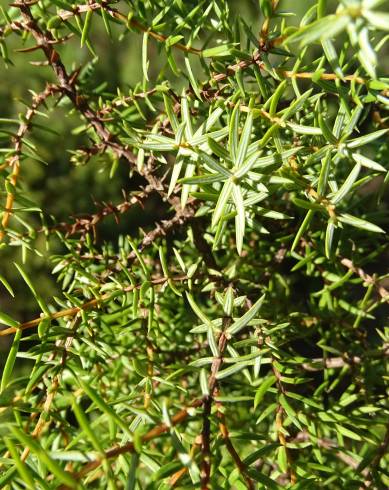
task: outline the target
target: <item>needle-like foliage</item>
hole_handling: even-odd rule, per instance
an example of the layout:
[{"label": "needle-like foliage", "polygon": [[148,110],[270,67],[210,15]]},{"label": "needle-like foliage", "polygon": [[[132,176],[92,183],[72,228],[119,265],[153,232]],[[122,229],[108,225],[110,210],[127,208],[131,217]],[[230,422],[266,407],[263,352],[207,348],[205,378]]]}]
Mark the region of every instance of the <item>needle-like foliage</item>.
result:
[{"label": "needle-like foliage", "polygon": [[[6,348],[0,387],[0,487],[8,489],[265,489],[380,489],[389,488],[387,373],[389,351],[387,259],[389,156],[389,2],[385,0],[289,1],[290,11],[278,0],[229,1],[225,0],[134,0],[120,1],[18,0],[1,8],[0,49],[10,73],[14,64],[33,62],[35,76],[25,111],[17,117],[0,119],[1,264],[17,248],[14,277],[1,271],[0,337]],[[49,172],[51,148],[35,144],[34,133],[49,131],[58,113],[68,120],[52,138],[74,166],[74,174],[93,163],[104,173],[103,193],[111,189],[119,167],[126,168],[130,191],[115,189],[116,205],[107,197],[92,214],[78,216],[77,198],[63,195],[73,210],[66,222],[34,201],[24,174],[35,161]],[[62,292],[49,298],[28,267],[35,253],[43,253]],[[104,42],[116,53],[122,49],[121,64],[129,66],[136,83],[131,85],[102,79],[102,68],[112,70]],[[34,318],[16,318],[14,304],[24,304],[27,298],[14,294],[16,280],[36,302]],[[119,229],[99,238],[104,219],[123,220],[131,213],[145,225]],[[138,46],[133,57],[125,55],[129,40]],[[67,132],[71,124],[78,143]]]}]

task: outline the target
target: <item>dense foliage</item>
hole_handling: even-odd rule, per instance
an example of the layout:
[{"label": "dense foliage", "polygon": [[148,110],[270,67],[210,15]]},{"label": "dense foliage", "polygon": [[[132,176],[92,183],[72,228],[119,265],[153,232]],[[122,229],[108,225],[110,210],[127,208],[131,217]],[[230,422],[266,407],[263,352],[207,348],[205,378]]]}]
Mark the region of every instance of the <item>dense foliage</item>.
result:
[{"label": "dense foliage", "polygon": [[[389,27],[388,0],[292,2],[291,13],[277,0],[253,0],[240,12],[236,2],[224,0],[137,0],[117,1],[19,0],[1,9],[0,51],[10,74],[18,60],[35,65],[25,111],[16,118],[0,118],[1,229],[0,233],[2,264],[15,255],[15,279],[8,264],[0,273],[1,298],[11,296],[0,308],[1,342],[9,342],[0,387],[1,454],[0,488],[252,489],[301,488],[357,489],[389,487],[387,372],[389,330],[386,315],[389,296],[384,265],[388,258],[388,164],[389,78],[385,64]],[[24,173],[36,162],[55,179],[55,171],[45,166],[46,155],[60,151],[75,168],[75,177],[88,165],[100,171],[100,201],[93,213],[80,215],[76,191],[59,197],[72,211],[67,220],[35,202]],[[141,67],[137,83],[130,86],[101,75],[112,69],[108,50],[101,57],[102,43],[109,39],[112,52],[118,52],[129,37],[139,48],[121,63]],[[28,265],[38,253],[50,262],[61,292],[48,298]],[[25,321],[12,314],[14,304],[25,305],[30,296],[36,301],[36,317]],[[36,144],[35,133],[50,132],[46,147]],[[115,179],[124,167],[127,184],[124,193]],[[114,218],[118,225],[101,234],[104,221]],[[26,285],[23,295],[13,293],[16,280]]]}]

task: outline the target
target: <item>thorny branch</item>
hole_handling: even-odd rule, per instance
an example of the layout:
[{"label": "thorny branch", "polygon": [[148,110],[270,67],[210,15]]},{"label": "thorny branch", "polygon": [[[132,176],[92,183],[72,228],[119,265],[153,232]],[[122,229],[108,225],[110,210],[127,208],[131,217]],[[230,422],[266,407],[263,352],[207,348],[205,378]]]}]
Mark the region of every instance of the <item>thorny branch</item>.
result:
[{"label": "thorny branch", "polygon": [[355,266],[351,260],[347,258],[341,258],[341,264],[351,270],[359,276],[365,283],[374,285],[382,299],[389,303],[389,291],[386,290],[384,286],[380,285],[374,278],[365,272],[362,268]]},{"label": "thorny branch", "polygon": [[4,240],[9,222],[12,215],[15,198],[15,187],[16,187],[20,172],[20,159],[22,152],[23,140],[30,127],[39,107],[46,102],[48,98],[61,92],[61,88],[59,86],[52,84],[48,84],[43,92],[33,96],[32,104],[24,116],[19,126],[17,133],[14,138],[14,150],[11,156],[7,159],[6,163],[1,166],[2,168],[11,167],[11,172],[8,179],[12,187],[8,190],[7,195],[4,212],[3,212],[0,231],[0,243]]},{"label": "thorny branch", "polygon": [[367,473],[367,477],[364,483],[362,488],[370,488],[374,481],[374,474],[378,469],[382,459],[387,454],[389,446],[389,424],[387,424],[385,432],[384,437],[368,467],[365,473]]},{"label": "thorny branch", "polygon": [[75,216],[73,223],[61,222],[55,225],[38,229],[36,232],[52,232],[57,230],[65,232],[66,236],[71,236],[77,234],[84,235],[92,230],[94,236],[96,236],[96,226],[106,218],[113,215],[117,223],[119,221],[119,217],[135,205],[143,206],[143,202],[155,191],[153,187],[148,185],[141,191],[128,196],[123,192],[124,200],[120,203],[115,205],[111,203],[102,203],[98,205],[102,208],[100,210],[92,214],[83,216]]},{"label": "thorny branch", "polygon": [[32,14],[29,6],[24,3],[14,3],[20,10],[25,23],[26,30],[32,34],[39,46],[43,51],[58,80],[59,85],[64,94],[68,96],[79,113],[83,115],[93,128],[100,139],[104,147],[108,147],[119,157],[125,158],[132,166],[134,170],[139,172],[148,182],[154,189],[175,206],[177,206],[177,201],[174,197],[170,198],[166,198],[163,186],[158,178],[148,171],[140,172],[136,166],[136,157],[131,151],[127,145],[122,145],[115,135],[106,127],[102,119],[96,112],[91,109],[85,96],[79,93],[76,87],[76,76],[73,77],[69,76],[58,52],[53,46],[54,37],[48,32],[43,32],[38,25]]},{"label": "thorny branch", "polygon": [[[212,406],[214,399],[218,392],[218,388],[217,375],[223,363],[223,356],[227,346],[228,338],[225,332],[228,327],[231,323],[231,318],[224,316],[222,330],[218,340],[218,351],[219,355],[215,357],[212,363],[208,380],[208,388],[209,394],[204,397],[203,420],[203,425],[201,437],[202,444],[201,447],[202,452],[201,475],[201,486],[202,490],[209,489],[211,469],[211,452],[210,448],[211,430],[211,424],[210,419]],[[230,439],[224,415],[222,411],[220,402],[216,402],[217,408],[217,416],[219,419],[219,429],[228,451],[237,465],[237,467],[245,479],[249,489],[254,490],[254,484],[250,477],[246,474],[246,468],[235,449]]]}]

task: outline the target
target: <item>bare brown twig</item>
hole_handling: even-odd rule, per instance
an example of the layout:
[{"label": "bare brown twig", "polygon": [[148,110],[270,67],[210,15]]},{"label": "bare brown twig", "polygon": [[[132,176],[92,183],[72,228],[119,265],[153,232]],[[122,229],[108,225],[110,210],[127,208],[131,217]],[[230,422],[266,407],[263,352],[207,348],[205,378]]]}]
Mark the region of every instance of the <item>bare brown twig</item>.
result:
[{"label": "bare brown twig", "polygon": [[61,89],[59,86],[52,84],[48,84],[43,92],[33,96],[31,107],[27,111],[20,124],[16,136],[13,138],[14,142],[14,150],[12,154],[8,159],[5,165],[11,168],[11,172],[8,178],[12,186],[7,193],[5,209],[2,215],[0,234],[0,243],[4,240],[9,222],[12,215],[15,198],[15,193],[14,188],[16,187],[20,172],[20,160],[23,144],[23,139],[30,128],[33,119],[36,115],[38,108],[45,103],[48,98],[56,94],[61,93]]},{"label": "bare brown twig", "polygon": [[79,234],[83,235],[91,231],[96,237],[96,226],[109,216],[114,216],[116,221],[118,222],[119,216],[127,212],[129,209],[138,204],[142,206],[143,201],[154,192],[154,188],[150,186],[147,186],[141,191],[130,196],[124,195],[124,200],[120,203],[116,205],[109,203],[101,203],[101,210],[89,215],[80,217],[76,216],[73,223],[62,222],[50,227],[45,227],[41,228],[36,232],[51,232],[56,230],[65,231],[67,236],[71,236],[79,233]]},{"label": "bare brown twig", "polygon": [[340,262],[344,266],[351,270],[359,276],[365,283],[369,284],[373,284],[377,290],[378,294],[387,302],[389,302],[389,292],[382,286],[375,281],[373,277],[366,273],[363,269],[359,267],[354,265],[351,259],[346,258],[342,258]]}]

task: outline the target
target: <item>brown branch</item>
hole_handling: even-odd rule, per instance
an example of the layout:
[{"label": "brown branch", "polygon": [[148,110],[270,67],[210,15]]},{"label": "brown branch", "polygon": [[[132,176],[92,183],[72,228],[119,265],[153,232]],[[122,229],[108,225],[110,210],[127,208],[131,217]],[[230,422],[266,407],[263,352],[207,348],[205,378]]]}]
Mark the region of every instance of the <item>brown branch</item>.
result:
[{"label": "brown branch", "polygon": [[[208,386],[209,394],[203,398],[203,425],[201,435],[199,437],[202,455],[201,466],[201,490],[209,490],[211,467],[211,461],[210,440],[211,436],[210,425],[210,418],[213,401],[218,394],[218,390],[217,375],[223,363],[223,357],[227,344],[228,339],[224,332],[231,323],[231,318],[225,317],[223,320],[223,330],[218,340],[218,345],[219,355],[213,359],[211,366],[210,375],[208,381]],[[246,467],[239,455],[236,451],[230,439],[228,430],[224,414],[222,410],[220,401],[216,401],[217,411],[217,416],[219,420],[219,429],[227,449],[239,471],[243,476],[249,489],[254,490],[255,487],[253,482],[247,474]],[[187,468],[182,468],[174,474],[171,482],[172,486],[176,484],[181,477],[186,473]]]},{"label": "brown branch", "polygon": [[84,234],[93,231],[93,234],[96,235],[96,226],[106,218],[114,214],[116,220],[118,221],[120,215],[125,213],[136,204],[143,206],[142,201],[143,201],[154,192],[154,188],[149,185],[140,192],[129,197],[124,194],[124,200],[120,204],[114,205],[111,203],[102,203],[102,209],[95,213],[80,217],[75,217],[73,223],[62,222],[50,227],[44,227],[38,230],[38,232],[45,231],[65,231],[67,236],[70,236],[79,233]]},{"label": "brown branch", "polygon": [[382,351],[365,352],[366,357],[355,356],[349,357],[347,353],[342,357],[322,358],[315,358],[308,362],[303,363],[302,366],[306,371],[313,372],[320,371],[324,369],[339,369],[347,366],[351,367],[355,365],[359,365],[366,360],[371,361],[372,359],[376,359],[389,357],[389,343],[384,343]]},{"label": "brown branch", "polygon": [[[28,6],[22,3],[18,3],[21,13],[26,24],[26,28],[34,37],[41,47],[53,70],[59,82],[60,87],[72,102],[75,107],[85,118],[91,125],[104,146],[108,147],[119,157],[123,157],[131,164],[135,171],[139,172],[153,188],[157,192],[166,200],[169,202],[176,211],[175,217],[167,221],[145,236],[139,248],[140,251],[152,244],[157,237],[162,236],[175,227],[183,224],[190,218],[194,216],[195,210],[195,206],[187,205],[185,209],[181,208],[180,201],[177,196],[168,197],[163,184],[161,180],[152,173],[153,156],[149,158],[148,165],[145,165],[143,170],[139,171],[136,165],[136,157],[130,150],[128,146],[122,145],[115,135],[112,134],[101,119],[98,114],[91,109],[85,97],[80,94],[75,86],[76,76],[69,76],[67,73],[58,53],[50,43],[54,39],[50,33],[43,33],[32,15]],[[128,260],[133,260],[135,257],[135,253],[131,253]]]},{"label": "brown branch", "polygon": [[[340,450],[338,444],[334,441],[330,439],[326,438],[318,438],[314,435],[312,442],[316,444],[320,448],[324,449],[329,450],[341,461],[351,468],[356,471],[359,465],[357,460],[348,454]],[[303,442],[311,440],[311,435],[305,430],[301,431],[293,438],[293,442]],[[368,473],[364,470],[363,474],[365,475]]]},{"label": "brown branch", "polygon": [[[237,71],[244,70],[255,64],[262,70],[268,71],[267,66],[261,61],[260,52],[266,50],[262,47],[254,53],[251,60],[242,60],[235,64],[229,65],[224,73],[217,73],[212,75],[211,81],[220,82],[235,74]],[[281,77],[293,79],[311,79],[316,76],[315,72],[297,72],[275,68],[274,71]],[[368,82],[364,78],[354,75],[345,75],[341,81],[353,82],[364,85]],[[332,81],[338,80],[339,78],[335,73],[321,73],[319,79],[323,80]],[[209,84],[209,83],[205,84],[206,88]]]},{"label": "brown branch", "polygon": [[[100,307],[105,302],[117,297],[118,291],[107,293],[91,300],[79,306],[74,307],[62,310],[51,314],[49,318],[53,320],[66,317],[74,317],[81,311],[86,311]],[[1,330],[0,331],[0,337],[13,334],[18,330],[24,330],[36,327],[39,325],[44,317],[40,316],[41,317],[25,322],[21,323],[16,327],[11,327]],[[150,280],[150,282],[155,285],[165,284],[169,280],[177,281],[179,282],[187,280],[187,276],[171,276],[168,278],[164,277]],[[130,285],[120,290],[120,294],[124,294],[133,290],[141,288],[141,284],[137,285]]]},{"label": "brown branch", "polygon": [[[12,189],[16,187],[20,172],[20,158],[22,151],[23,143],[23,139],[30,128],[33,119],[36,115],[38,108],[45,103],[48,98],[62,91],[59,86],[52,84],[48,84],[45,89],[45,90],[38,94],[33,96],[31,107],[27,111],[22,120],[19,126],[17,133],[13,139],[14,141],[14,150],[12,154],[6,162],[4,168],[8,166],[11,167],[11,172],[8,178],[10,183],[12,184]],[[0,234],[0,243],[4,240],[9,222],[12,215],[15,198],[15,194],[13,189],[7,191],[5,209],[2,215]]]},{"label": "brown branch", "polygon": [[375,455],[371,462],[367,471],[368,477],[364,484],[363,488],[367,488],[371,486],[373,482],[374,478],[374,474],[378,469],[382,458],[388,453],[389,443],[389,424],[387,424],[385,434],[383,439],[377,450]]},{"label": "brown branch", "polygon": [[[134,443],[130,442],[122,446],[117,446],[112,448],[105,452],[104,457],[90,462],[84,465],[80,471],[70,474],[74,479],[79,480],[87,474],[99,467],[106,460],[115,458],[122,454],[135,452]],[[191,403],[189,407],[181,409],[178,413],[171,418],[170,422],[172,426],[174,426],[184,421],[187,417],[191,415],[193,409],[198,408],[203,404],[203,400],[196,400]],[[152,440],[169,431],[171,427],[163,423],[150,430],[141,438],[142,442],[147,442]],[[57,490],[69,490],[69,488],[65,485],[60,485]]]},{"label": "brown branch", "polygon": [[246,466],[241,459],[239,455],[235,449],[230,438],[225,416],[221,408],[221,402],[215,402],[218,407],[217,416],[219,420],[219,429],[222,436],[224,440],[226,447],[239,471],[245,479],[248,490],[255,490],[255,486],[253,481],[247,474],[247,470]]},{"label": "brown branch", "polygon": [[337,369],[354,364],[360,364],[363,360],[358,356],[354,356],[350,359],[341,357],[325,358],[316,358],[309,362],[303,363],[302,366],[305,370],[311,372],[315,372],[320,371],[324,369]]},{"label": "brown branch", "polygon": [[[223,317],[223,329],[218,340],[219,357],[215,357],[211,365],[211,370],[208,382],[209,395],[204,400],[203,422],[202,437],[202,452],[203,456],[201,468],[201,490],[208,490],[208,486],[210,481],[211,465],[210,439],[211,435],[210,430],[210,419],[212,404],[218,393],[217,375],[223,363],[223,356],[227,345],[228,339],[225,332],[233,320],[229,317]],[[236,451],[230,439],[223,411],[221,409],[221,404],[218,400],[216,403],[217,409],[217,416],[219,420],[219,429],[227,449],[231,456],[239,471],[244,477],[249,489],[254,490],[254,484],[250,477],[247,475],[246,468],[240,457]]]},{"label": "brown branch", "polygon": [[201,437],[201,448],[202,452],[201,471],[201,490],[208,490],[208,486],[210,481],[211,465],[211,461],[210,440],[211,436],[210,425],[210,418],[212,405],[215,394],[217,390],[217,381],[216,376],[223,362],[223,355],[227,345],[227,339],[225,332],[232,320],[226,316],[223,320],[223,330],[218,339],[218,349],[219,353],[218,357],[214,357],[213,361],[211,365],[210,374],[208,381],[208,386],[209,394],[204,398],[203,417],[203,425]]},{"label": "brown branch", "polygon": [[[190,201],[185,208],[177,211],[174,217],[168,220],[162,220],[160,224],[157,224],[156,228],[150,232],[146,234],[142,241],[138,247],[138,251],[141,252],[146,248],[151,245],[159,238],[165,236],[172,231],[178,227],[181,226],[194,217],[197,207],[193,201]],[[127,258],[129,260],[133,260],[135,257],[135,253],[131,252]]]},{"label": "brown branch", "polygon": [[[260,52],[258,49],[254,54],[251,60],[242,60],[235,64],[227,66],[225,73],[216,73],[212,75],[211,81],[219,82],[223,81],[240,70],[244,70],[250,67],[256,63],[260,68],[264,68],[264,63],[260,59]],[[204,86],[209,86],[209,81],[206,85]]]},{"label": "brown branch", "polygon": [[115,153],[117,157],[123,157],[131,164],[133,169],[144,177],[151,186],[165,198],[175,207],[179,206],[177,199],[173,197],[167,198],[161,181],[148,171],[138,171],[136,164],[136,156],[133,154],[128,145],[123,145],[113,133],[105,126],[104,122],[98,114],[91,109],[85,96],[79,93],[75,85],[76,77],[68,74],[59,54],[52,45],[53,37],[51,33],[42,31],[32,14],[28,5],[21,2],[14,4],[20,9],[24,22],[26,31],[31,33],[43,51],[58,80],[61,89],[65,95],[67,95],[77,110],[89,123],[92,126],[102,143],[103,147],[108,147]]},{"label": "brown branch", "polygon": [[[59,389],[61,378],[61,372],[56,372],[50,384],[46,389],[46,396],[43,405],[43,409],[40,414],[37,422],[31,434],[32,437],[37,439],[45,427],[51,423],[50,422],[48,415],[55,397]],[[60,363],[61,371],[65,368],[68,352],[74,339],[77,328],[80,323],[80,318],[76,316],[71,321],[70,333],[64,341],[60,340],[55,343],[57,347],[63,347]],[[26,446],[21,456],[22,461],[26,460],[30,452],[30,448]],[[57,351],[55,351],[49,356],[48,363],[52,362],[56,358]],[[30,416],[33,418],[35,414],[34,413]]]},{"label": "brown branch", "polygon": [[[284,432],[284,428],[283,424],[284,420],[284,414],[285,410],[281,403],[278,400],[278,405],[276,411],[276,426],[277,434],[280,445],[284,447],[285,452],[288,466],[287,470],[291,485],[294,485],[297,481],[297,475],[293,467],[292,457],[289,450]],[[282,375],[276,367],[273,361],[272,363],[272,369],[274,374],[276,378],[276,383],[279,394],[286,396],[287,392],[282,382]],[[272,361],[276,360],[272,356]]]},{"label": "brown branch", "polygon": [[[145,235],[137,248],[139,253],[141,252],[146,248],[150,246],[159,238],[164,237],[175,230],[177,228],[185,224],[190,220],[194,218],[197,207],[193,201],[189,201],[189,202],[184,209],[179,209],[171,219],[163,220],[157,224],[153,230],[145,234]],[[84,254],[79,257],[84,260],[92,260],[107,261],[109,258],[116,261],[120,258],[116,255],[112,255],[108,257],[106,255],[96,254]],[[130,262],[136,259],[136,253],[132,250],[127,257],[127,261]]]},{"label": "brown branch", "polygon": [[[318,79],[333,81],[337,80],[353,82],[364,85],[368,81],[361,77],[354,75],[347,75],[342,78],[344,79],[339,79],[338,75],[331,73],[322,73]],[[311,79],[315,76],[315,72],[297,72],[280,70],[276,69],[276,72],[280,75],[286,78],[307,79]]]},{"label": "brown branch", "polygon": [[[92,214],[80,216],[74,216],[74,222],[60,222],[51,226],[43,226],[34,230],[34,233],[51,233],[55,231],[60,231],[65,232],[66,236],[69,237],[78,233],[82,236],[91,231],[96,239],[96,226],[108,217],[114,215],[117,224],[119,221],[119,217],[137,204],[143,207],[143,201],[155,190],[151,186],[147,186],[141,191],[128,196],[123,192],[124,201],[116,205],[109,203],[94,203],[97,205],[101,206],[101,210]],[[18,234],[18,237],[28,236],[30,232]]]},{"label": "brown branch", "polygon": [[379,295],[387,302],[389,302],[389,292],[384,287],[377,283],[377,281],[371,276],[365,272],[362,268],[355,266],[351,260],[347,258],[341,258],[341,264],[351,270],[359,276],[365,283],[374,285]]},{"label": "brown branch", "polygon": [[175,485],[177,485],[178,481],[187,473],[188,469],[187,467],[183,467],[177,471],[171,476],[169,480],[169,484],[171,488],[174,488]]}]

